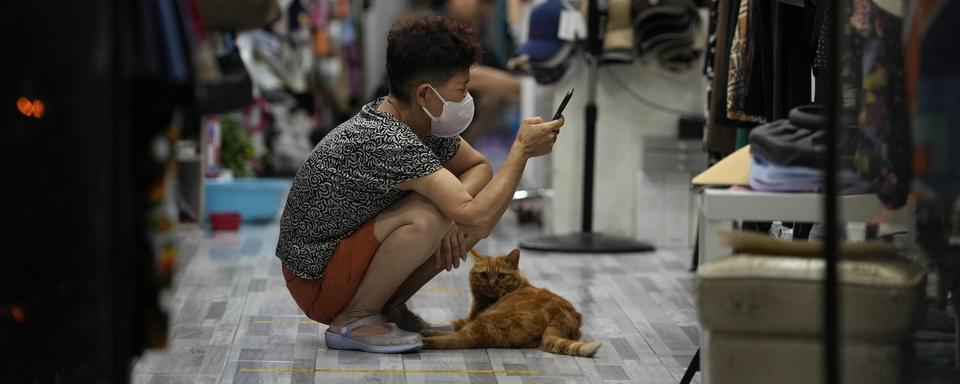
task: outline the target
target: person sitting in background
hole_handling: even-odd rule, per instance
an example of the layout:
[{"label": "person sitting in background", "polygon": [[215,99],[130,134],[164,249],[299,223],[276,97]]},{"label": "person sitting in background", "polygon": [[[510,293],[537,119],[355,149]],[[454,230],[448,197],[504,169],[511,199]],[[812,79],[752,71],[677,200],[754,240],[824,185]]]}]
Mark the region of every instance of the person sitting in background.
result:
[{"label": "person sitting in background", "polygon": [[[481,38],[481,56],[477,65],[471,68],[471,78],[470,91],[487,96],[494,102],[499,103],[508,102],[515,103],[519,101],[520,93],[520,78],[507,71],[506,59],[502,59],[495,54],[496,50],[489,46]],[[496,0],[446,0],[444,6],[447,15],[456,21],[466,24],[475,30],[479,30],[488,23],[494,13],[497,2]]]},{"label": "person sitting in background", "polygon": [[310,319],[329,325],[324,337],[329,348],[389,353],[414,350],[423,346],[419,332],[432,326],[408,309],[405,302],[439,272],[456,268],[476,242],[488,235],[509,205],[527,160],[550,152],[564,120],[544,121],[537,116],[523,119],[507,158],[495,177],[488,160],[458,135],[472,122],[474,107],[468,89],[472,68],[480,53],[472,29],[443,16],[400,20],[388,34],[387,61],[390,94],[366,104],[358,114],[328,133],[312,151],[295,176],[281,219],[276,255],[282,262],[282,271],[292,298]]},{"label": "person sitting in background", "polygon": [[[477,32],[480,54],[477,64],[470,68],[470,78],[469,91],[476,96],[477,117],[463,135],[467,142],[474,143],[488,131],[500,118],[502,107],[506,104],[518,104],[520,99],[521,85],[520,77],[508,71],[506,61],[497,56],[494,49],[486,44]],[[470,27],[476,32],[486,25],[495,11],[497,0],[435,0],[419,6],[427,8],[429,14],[446,16]],[[389,93],[388,80],[385,79],[375,92],[378,97]],[[414,8],[418,7],[414,1]]]}]

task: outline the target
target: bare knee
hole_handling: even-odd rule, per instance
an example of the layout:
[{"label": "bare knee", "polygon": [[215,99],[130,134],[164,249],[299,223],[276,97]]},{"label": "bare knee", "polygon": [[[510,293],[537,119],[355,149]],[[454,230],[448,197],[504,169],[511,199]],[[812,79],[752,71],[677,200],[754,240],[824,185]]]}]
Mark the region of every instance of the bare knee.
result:
[{"label": "bare knee", "polygon": [[446,234],[451,223],[433,203],[423,196],[416,193],[412,193],[400,200],[376,217],[374,228],[374,233],[377,239],[382,242],[392,233],[402,227],[407,234],[413,234],[428,240],[435,235],[438,239]]},{"label": "bare knee", "polygon": [[452,221],[445,216],[432,203],[426,202],[425,204],[421,204],[415,210],[411,210],[407,219],[406,228],[417,236],[422,236],[423,240],[437,242],[447,234],[452,223]]}]

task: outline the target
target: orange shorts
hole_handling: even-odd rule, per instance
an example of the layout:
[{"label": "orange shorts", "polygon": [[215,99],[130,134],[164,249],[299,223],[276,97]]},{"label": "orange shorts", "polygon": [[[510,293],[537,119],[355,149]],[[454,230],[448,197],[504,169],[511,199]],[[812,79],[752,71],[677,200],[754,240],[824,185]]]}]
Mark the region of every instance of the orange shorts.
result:
[{"label": "orange shorts", "polygon": [[328,325],[334,317],[341,312],[352,299],[373,257],[380,245],[374,234],[374,220],[371,219],[352,234],[341,241],[325,267],[324,276],[320,279],[303,279],[282,266],[282,270],[288,290],[295,301],[309,319]]}]

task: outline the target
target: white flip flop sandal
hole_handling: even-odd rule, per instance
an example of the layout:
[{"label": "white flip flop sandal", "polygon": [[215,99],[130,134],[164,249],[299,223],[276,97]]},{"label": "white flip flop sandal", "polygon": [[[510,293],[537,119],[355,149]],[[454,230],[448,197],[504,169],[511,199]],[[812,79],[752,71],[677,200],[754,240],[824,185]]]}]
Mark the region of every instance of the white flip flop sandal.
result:
[{"label": "white flip flop sandal", "polygon": [[345,325],[337,332],[326,331],[324,336],[327,347],[331,349],[346,350],[356,350],[374,353],[400,353],[416,351],[423,347],[422,338],[419,334],[405,331],[399,328],[393,323],[386,323],[394,329],[390,334],[380,335],[351,336],[352,331],[361,326],[375,322],[386,322],[382,315],[370,315],[354,321]]}]

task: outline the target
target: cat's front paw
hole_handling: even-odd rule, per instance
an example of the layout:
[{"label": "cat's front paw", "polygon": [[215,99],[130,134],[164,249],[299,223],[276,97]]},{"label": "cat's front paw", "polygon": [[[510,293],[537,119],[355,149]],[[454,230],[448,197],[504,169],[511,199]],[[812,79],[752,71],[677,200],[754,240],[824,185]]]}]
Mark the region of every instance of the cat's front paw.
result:
[{"label": "cat's front paw", "polygon": [[[436,336],[426,336],[422,338],[423,348],[424,349],[438,349],[438,337]],[[436,331],[432,331],[430,332],[434,332]]]},{"label": "cat's front paw", "polygon": [[449,331],[435,330],[426,329],[426,330],[421,331],[421,335],[425,337],[425,338],[430,337],[440,336],[447,335],[454,333]]}]

